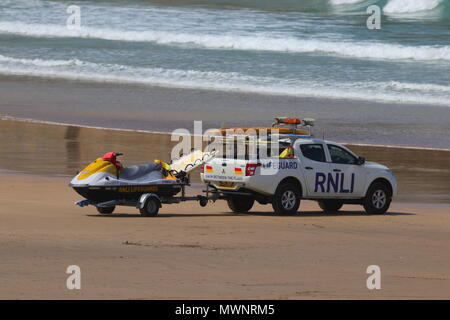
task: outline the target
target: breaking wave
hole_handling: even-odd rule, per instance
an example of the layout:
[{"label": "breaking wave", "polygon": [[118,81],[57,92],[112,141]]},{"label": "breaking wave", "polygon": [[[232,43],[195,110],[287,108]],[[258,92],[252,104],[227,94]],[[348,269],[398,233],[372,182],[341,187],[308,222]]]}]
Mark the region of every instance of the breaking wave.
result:
[{"label": "breaking wave", "polygon": [[447,9],[437,13],[437,17],[450,18],[450,14],[448,0],[280,0],[276,1],[270,0],[152,0],[152,2],[161,3],[165,5],[180,5],[187,6],[191,5],[198,6],[198,5],[220,7],[245,7],[265,10],[288,11],[311,12],[335,12],[335,7],[339,7],[339,12],[354,12],[354,10],[364,13],[368,5],[375,4],[381,6],[386,14],[417,14],[416,17],[420,19],[420,15],[429,13],[441,7]]},{"label": "breaking wave", "polygon": [[395,89],[423,91],[447,92],[450,92],[450,86],[439,85],[433,84],[428,84],[408,83],[404,83],[393,81],[386,84],[387,87],[390,87]]},{"label": "breaking wave", "polygon": [[53,60],[31,59],[21,59],[0,55],[0,62],[15,63],[21,65],[19,64],[26,65],[31,65],[41,67],[50,67],[69,66],[73,66],[77,65],[79,66],[83,64],[83,62],[77,59],[65,60]]},{"label": "breaking wave", "polygon": [[110,64],[99,64],[91,62],[76,60],[59,60],[19,59],[0,55],[0,74],[17,76],[49,78],[112,83],[123,83],[199,89],[207,89],[256,93],[276,95],[306,96],[324,98],[369,100],[399,103],[430,104],[446,106],[450,106],[450,87],[432,84],[423,84],[392,82],[382,83],[378,82],[356,83],[322,83],[303,81],[299,80],[294,82],[288,79],[268,77],[257,77],[234,72],[223,72],[171,69],[157,68],[139,68]]},{"label": "breaking wave", "polygon": [[217,49],[283,52],[304,53],[319,53],[356,58],[363,58],[387,60],[420,60],[425,61],[450,60],[450,45],[444,46],[409,46],[361,41],[357,42],[338,42],[324,40],[302,39],[291,37],[280,38],[254,35],[239,35],[187,34],[163,31],[126,31],[110,29],[84,28],[77,30],[69,30],[65,26],[51,25],[35,25],[11,22],[2,22],[0,26],[0,33],[17,35],[29,37],[73,38],[96,39],[132,42],[149,42],[164,45],[182,45],[210,49]]},{"label": "breaking wave", "polygon": [[443,4],[445,0],[413,0],[415,1],[407,0],[389,0],[387,4],[383,8],[383,12],[388,13],[395,14],[412,13],[416,13],[425,12],[436,9],[438,7]]},{"label": "breaking wave", "polygon": [[374,4],[379,6],[383,9],[383,13],[393,18],[401,18],[405,17],[419,19],[423,18],[444,19],[450,19],[450,0],[371,0],[329,0],[331,5],[339,9],[339,12],[343,13],[348,12],[353,12],[364,13],[368,5],[372,5]]}]

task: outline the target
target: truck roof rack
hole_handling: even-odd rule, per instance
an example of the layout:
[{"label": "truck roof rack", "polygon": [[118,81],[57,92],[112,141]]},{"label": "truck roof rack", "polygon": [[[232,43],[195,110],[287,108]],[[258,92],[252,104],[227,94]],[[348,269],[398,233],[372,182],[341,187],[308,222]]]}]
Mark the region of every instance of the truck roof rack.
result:
[{"label": "truck roof rack", "polygon": [[237,127],[214,129],[209,132],[209,135],[226,137],[241,136],[270,136],[277,134],[284,137],[284,138],[289,137],[292,139],[301,138],[309,138],[313,136],[311,129],[315,125],[315,120],[311,118],[299,118],[279,117],[275,117],[271,127]]}]

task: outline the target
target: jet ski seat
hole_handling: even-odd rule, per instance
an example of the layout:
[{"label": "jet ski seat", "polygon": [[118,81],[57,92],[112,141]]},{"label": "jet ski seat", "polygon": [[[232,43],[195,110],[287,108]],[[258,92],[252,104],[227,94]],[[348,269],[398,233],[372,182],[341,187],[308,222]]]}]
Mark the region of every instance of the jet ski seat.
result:
[{"label": "jet ski seat", "polygon": [[124,180],[145,181],[149,181],[153,180],[162,179],[161,164],[152,162],[150,163],[127,167],[121,172],[119,178]]}]

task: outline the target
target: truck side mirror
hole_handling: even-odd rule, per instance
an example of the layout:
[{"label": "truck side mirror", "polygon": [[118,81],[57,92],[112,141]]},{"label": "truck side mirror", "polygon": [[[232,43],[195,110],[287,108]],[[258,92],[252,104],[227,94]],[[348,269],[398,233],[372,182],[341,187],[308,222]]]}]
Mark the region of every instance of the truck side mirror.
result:
[{"label": "truck side mirror", "polygon": [[365,162],[365,158],[360,156],[359,156],[356,163],[358,165],[363,165]]}]

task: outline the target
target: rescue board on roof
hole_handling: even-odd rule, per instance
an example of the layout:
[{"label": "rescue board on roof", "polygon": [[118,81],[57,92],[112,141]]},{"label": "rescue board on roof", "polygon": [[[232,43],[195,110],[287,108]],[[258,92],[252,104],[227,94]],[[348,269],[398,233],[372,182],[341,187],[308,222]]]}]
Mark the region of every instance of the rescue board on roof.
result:
[{"label": "rescue board on roof", "polygon": [[274,133],[283,134],[289,134],[304,135],[308,136],[311,135],[310,127],[314,126],[314,119],[306,118],[275,117],[271,127],[234,127],[214,129],[209,132],[213,135],[220,135],[224,136],[231,135],[237,135],[241,134],[248,135],[253,135],[276,134]]}]

